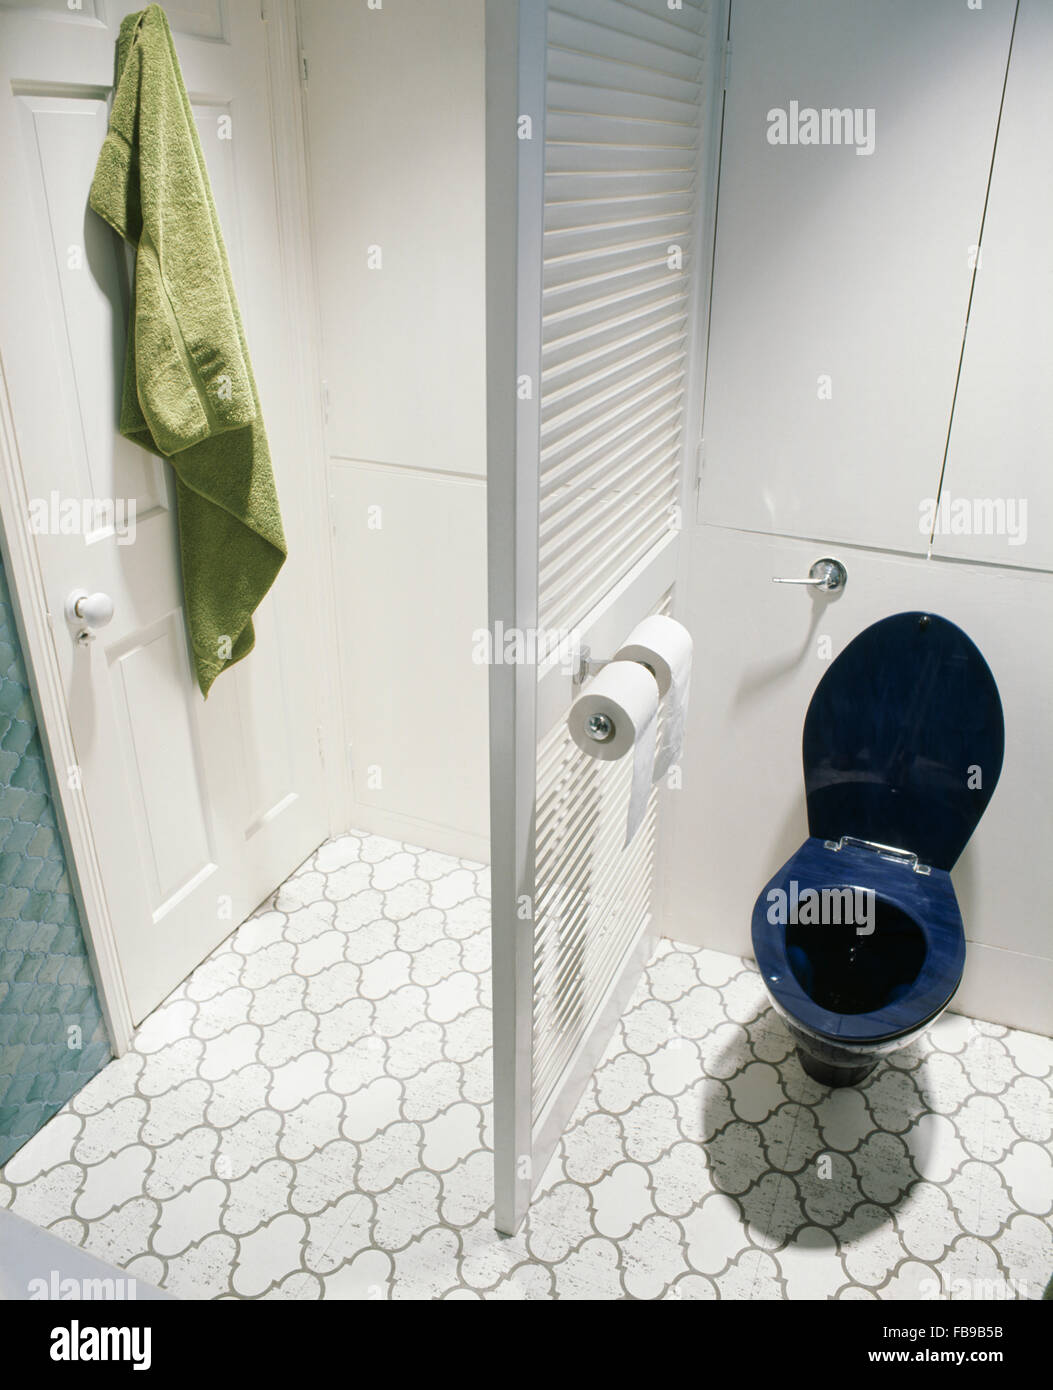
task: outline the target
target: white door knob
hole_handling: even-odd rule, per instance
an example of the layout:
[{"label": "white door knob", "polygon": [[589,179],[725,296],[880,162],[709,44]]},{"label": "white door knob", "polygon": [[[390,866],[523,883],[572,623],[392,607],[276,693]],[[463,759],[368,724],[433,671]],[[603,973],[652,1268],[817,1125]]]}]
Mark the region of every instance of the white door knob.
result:
[{"label": "white door knob", "polygon": [[77,589],[68,594],[65,606],[65,615],[70,624],[78,629],[78,640],[90,640],[92,630],[107,625],[114,617],[114,602],[108,594],[101,592],[90,594],[85,590]]}]

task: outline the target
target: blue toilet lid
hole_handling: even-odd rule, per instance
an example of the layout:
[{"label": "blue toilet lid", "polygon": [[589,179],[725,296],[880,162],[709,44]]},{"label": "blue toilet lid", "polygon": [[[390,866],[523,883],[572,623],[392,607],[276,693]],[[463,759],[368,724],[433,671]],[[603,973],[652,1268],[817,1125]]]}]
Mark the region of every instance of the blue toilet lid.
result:
[{"label": "blue toilet lid", "polygon": [[804,724],[803,757],[810,836],[832,840],[850,836],[915,852],[922,863],[949,870],[958,859],[982,815],[998,781],[1004,753],[1004,723],[996,680],[977,647],[956,624],[934,614],[907,612],[881,620],[861,632],[833,662],[812,697]]}]

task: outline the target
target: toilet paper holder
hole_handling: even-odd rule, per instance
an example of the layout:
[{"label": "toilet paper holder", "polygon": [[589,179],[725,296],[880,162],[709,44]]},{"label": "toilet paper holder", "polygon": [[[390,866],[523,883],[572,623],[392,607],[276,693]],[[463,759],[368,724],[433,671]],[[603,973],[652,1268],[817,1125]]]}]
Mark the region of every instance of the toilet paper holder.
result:
[{"label": "toilet paper holder", "polygon": [[582,644],[574,654],[575,662],[572,679],[574,685],[581,686],[586,680],[611,663],[610,659],[602,660],[593,658],[590,645]]},{"label": "toilet paper holder", "polygon": [[[579,647],[574,655],[575,663],[572,675],[572,681],[575,686],[579,686],[602,669],[610,665],[615,658],[605,659],[597,659],[592,656],[591,649],[586,643]],[[640,663],[648,670],[654,673],[651,667],[645,663]]]}]

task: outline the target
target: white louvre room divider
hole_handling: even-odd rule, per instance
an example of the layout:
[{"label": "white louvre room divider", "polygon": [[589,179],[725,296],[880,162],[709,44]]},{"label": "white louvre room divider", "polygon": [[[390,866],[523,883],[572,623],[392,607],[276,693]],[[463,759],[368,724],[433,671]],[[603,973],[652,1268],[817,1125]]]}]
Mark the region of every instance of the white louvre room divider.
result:
[{"label": "white louvre room divider", "polygon": [[493,887],[496,1225],[503,1233],[518,1230],[549,1159],[654,945],[656,792],[630,845],[624,846],[631,758],[602,763],[584,755],[570,737],[565,719],[579,688],[580,653],[609,660],[635,624],[651,613],[673,610],[680,512],[693,482],[701,391],[689,384],[698,377],[706,260],[702,247],[724,33],[720,5],[697,0],[487,0],[488,505],[491,639],[491,830]]}]

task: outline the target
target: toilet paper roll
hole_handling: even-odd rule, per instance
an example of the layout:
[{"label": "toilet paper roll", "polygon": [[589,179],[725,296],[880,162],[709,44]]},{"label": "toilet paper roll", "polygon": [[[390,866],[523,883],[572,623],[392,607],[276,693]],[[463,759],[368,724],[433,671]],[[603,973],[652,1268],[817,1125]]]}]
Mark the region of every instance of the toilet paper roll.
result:
[{"label": "toilet paper roll", "polygon": [[590,756],[603,761],[616,761],[632,750],[633,765],[625,845],[632,840],[644,817],[651,788],[656,753],[659,689],[654,675],[642,665],[631,661],[615,660],[603,668],[572,706],[568,718],[568,726],[576,744]]},{"label": "toilet paper roll", "polygon": [[682,624],[669,617],[654,615],[643,620],[630,634],[625,643],[615,655],[615,662],[635,662],[651,669],[663,702],[663,718],[661,742],[653,768],[653,779],[656,783],[679,758],[682,748],[690,690],[693,654],[693,642],[690,634]]}]

